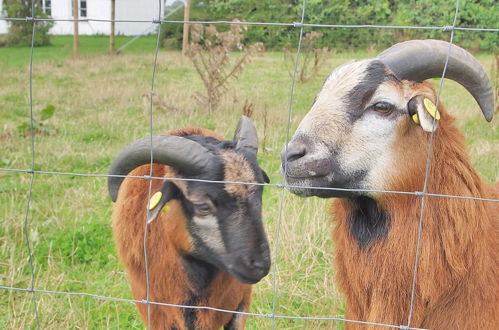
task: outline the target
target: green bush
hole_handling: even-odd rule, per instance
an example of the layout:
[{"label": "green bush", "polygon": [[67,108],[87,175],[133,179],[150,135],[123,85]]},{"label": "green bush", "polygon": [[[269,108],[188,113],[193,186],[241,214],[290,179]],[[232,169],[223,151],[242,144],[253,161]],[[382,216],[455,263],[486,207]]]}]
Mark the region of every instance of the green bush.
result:
[{"label": "green bush", "polygon": [[[440,27],[452,25],[455,9],[455,2],[446,0],[412,0],[406,1],[384,0],[307,0],[305,23],[323,24],[400,25],[434,26]],[[237,18],[252,22],[277,22],[286,23],[299,22],[301,18],[302,0],[256,0],[252,1],[242,0],[193,0],[190,20],[230,20]],[[339,51],[346,50],[365,49],[371,47],[381,49],[401,40],[435,38],[446,40],[450,39],[450,33],[441,29],[432,30],[422,29],[337,28],[307,28],[306,31],[314,30],[324,33],[317,47],[335,48]],[[499,7],[494,0],[461,0],[456,24],[461,27],[498,28]],[[271,26],[251,26],[245,33],[244,43],[249,44],[262,41],[267,49],[281,49],[287,45],[296,46],[299,29],[293,27]],[[453,41],[466,48],[492,52],[496,52],[499,36],[498,32],[468,32],[456,31]],[[168,46],[177,48],[181,46],[182,32],[182,24],[162,24],[164,39],[169,39]],[[183,11],[181,9],[172,20],[183,20]]]},{"label": "green bush", "polygon": [[[8,33],[0,41],[0,46],[30,46],[32,42],[33,22],[25,21],[10,21]],[[12,18],[19,18],[32,17],[32,0],[4,0],[4,16]],[[49,45],[50,43],[48,32],[53,25],[53,22],[36,22],[35,27],[35,35],[34,46],[40,46]],[[38,18],[47,18],[47,15],[44,14],[41,9],[37,0],[35,3],[35,16]]]}]

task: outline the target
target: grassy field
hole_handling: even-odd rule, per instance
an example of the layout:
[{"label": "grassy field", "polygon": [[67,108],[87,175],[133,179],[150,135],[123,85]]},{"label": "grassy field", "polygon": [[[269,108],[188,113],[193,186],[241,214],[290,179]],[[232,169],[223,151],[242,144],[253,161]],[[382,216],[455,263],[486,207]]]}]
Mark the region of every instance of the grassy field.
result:
[{"label": "grassy field", "polygon": [[[106,55],[108,39],[101,37],[82,37],[81,42],[81,60],[71,60],[71,38],[57,36],[50,47],[35,49],[33,72],[33,109],[35,119],[43,124],[48,133],[35,136],[35,166],[36,170],[105,175],[113,158],[122,147],[131,141],[149,134],[149,97],[155,41],[152,37],[141,39],[123,54],[113,57]],[[110,225],[112,203],[107,193],[106,178],[40,174],[35,176],[28,220],[36,273],[35,288],[45,290],[83,292],[121,298],[131,298],[126,276],[116,256]],[[157,67],[153,133],[158,134],[177,127],[198,126],[211,128],[229,139],[241,114],[243,101],[248,100],[254,105],[253,119],[258,129],[261,141],[260,163],[275,184],[283,181],[279,173],[280,151],[285,142],[291,82],[282,53],[266,53],[255,56],[229,92],[220,109],[211,114],[193,100],[192,93],[202,91],[202,85],[190,62],[177,52],[161,50]],[[276,234],[281,196],[284,200],[280,233],[278,265],[276,315],[342,316],[344,303],[333,280],[331,229],[328,220],[328,201],[315,198],[301,199],[277,188],[267,187],[264,194],[264,218],[272,249],[276,248]],[[29,48],[0,49],[0,167],[26,169],[31,167],[31,141],[24,128],[29,121],[28,90]],[[30,178],[29,174],[0,171],[0,286],[27,288],[31,284],[23,224]],[[42,328],[144,328],[133,304],[92,298],[37,293],[39,312]],[[465,134],[473,162],[487,182],[499,180],[499,136],[497,118],[491,125],[485,122],[471,96],[459,85],[446,80],[442,100],[458,119],[458,124]],[[30,294],[0,289],[0,328],[28,328],[34,325],[34,312]],[[311,104],[325,77],[331,69],[351,58],[363,58],[368,54],[340,54],[329,59],[327,65],[315,79],[296,86],[291,119],[292,133]],[[258,313],[271,313],[273,298],[272,279],[271,274],[255,286],[252,311]],[[339,322],[277,320],[276,327],[281,329],[342,327]],[[249,318],[249,329],[268,329],[272,324],[268,318]],[[41,122],[42,109],[54,106],[54,116]],[[492,67],[493,56],[478,57],[489,71]]]}]

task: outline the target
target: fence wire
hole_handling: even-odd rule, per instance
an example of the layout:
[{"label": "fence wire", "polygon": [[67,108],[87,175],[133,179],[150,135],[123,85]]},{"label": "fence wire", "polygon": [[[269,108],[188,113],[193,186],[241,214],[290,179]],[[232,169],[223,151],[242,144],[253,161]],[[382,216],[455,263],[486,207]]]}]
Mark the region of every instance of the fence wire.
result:
[{"label": "fence wire", "polygon": [[[419,258],[422,234],[425,206],[425,195],[421,199],[421,205],[416,247],[411,293],[409,312],[407,326],[410,327],[412,319],[414,303],[416,283],[419,263]],[[452,46],[454,34],[454,28],[456,24],[459,10],[459,0],[456,0],[455,14],[452,29],[450,29],[451,32],[448,50],[444,65],[439,87],[437,91],[437,96],[435,104],[437,110],[438,109],[445,76],[447,69]],[[433,143],[436,125],[436,115],[432,122],[432,128],[429,142],[423,187],[423,193],[426,192],[429,179],[429,172],[431,163],[431,159],[433,147]]]},{"label": "fence wire", "polygon": [[[33,105],[33,82],[32,78],[33,74],[33,64],[34,46],[36,26],[36,21],[32,21],[32,30],[29,63],[29,107],[30,129],[31,153],[31,169],[35,169],[35,139],[34,128]],[[27,202],[25,211],[24,226],[24,232],[28,257],[31,279],[31,285],[30,289],[33,290],[35,284],[35,270],[33,262],[33,257],[30,240],[28,226],[29,214],[33,189],[33,185],[35,178],[35,174],[33,171],[30,176],[30,180],[27,198]],[[36,294],[34,291],[32,291],[32,295],[35,318],[37,330],[40,328],[40,324]],[[32,2],[31,11],[35,14],[35,2]]]},{"label": "fence wire", "polygon": [[[296,55],[294,61],[294,65],[289,99],[285,146],[284,147],[287,153],[289,139],[292,109],[293,99],[296,79],[296,75],[298,70],[298,62],[301,49],[304,28],[303,25],[306,8],[306,0],[303,0],[303,5],[300,25],[298,45]],[[275,315],[275,313],[277,302],[277,286],[278,258],[281,225],[283,214],[283,209],[285,201],[285,190],[281,189],[280,197],[278,218],[275,243],[275,250],[273,274],[273,292],[272,315]],[[284,162],[283,189],[286,185],[286,180],[284,179],[287,172],[287,161]],[[275,329],[275,318],[272,318],[272,329]]]},{"label": "fence wire", "polygon": [[87,18],[79,19],[68,18],[63,19],[27,17],[23,18],[16,18],[0,17],[0,20],[9,21],[29,21],[52,22],[88,22],[105,23],[109,22],[122,23],[146,23],[161,24],[165,23],[174,24],[194,24],[237,25],[262,26],[295,27],[335,28],[356,28],[389,29],[429,30],[439,30],[448,31],[451,29],[463,31],[499,32],[499,28],[485,28],[471,27],[449,26],[424,26],[402,25],[388,25],[366,24],[327,24],[309,23],[287,22],[255,22],[249,21],[239,22],[220,20],[213,21],[207,20],[167,20],[154,18],[150,20],[114,20]]},{"label": "fence wire", "polygon": [[[285,202],[285,188],[299,188],[288,184],[283,179],[282,183],[276,184],[239,182],[235,181],[218,181],[182,178],[152,177],[152,165],[148,176],[116,175],[35,170],[35,135],[33,109],[33,57],[36,26],[37,22],[98,22],[133,23],[172,24],[211,24],[290,27],[299,29],[299,38],[291,84],[287,116],[286,137],[286,151],[289,140],[294,91],[303,34],[303,29],[307,27],[314,28],[391,29],[436,30],[450,32],[449,48],[437,93],[436,107],[438,108],[451,48],[453,43],[454,31],[466,31],[499,32],[499,28],[460,27],[456,25],[459,9],[459,0],[456,1],[453,24],[449,26],[413,26],[354,24],[349,25],[341,24],[310,24],[304,22],[307,0],[303,0],[300,22],[250,22],[228,21],[191,21],[167,20],[161,19],[161,0],[158,0],[159,4],[158,17],[150,20],[125,20],[56,18],[35,18],[35,1],[32,2],[32,17],[0,17],[0,21],[12,22],[17,21],[25,21],[32,22],[32,31],[29,64],[29,107],[31,150],[31,169],[0,168],[4,172],[27,173],[30,177],[23,227],[31,276],[30,288],[23,288],[0,285],[0,289],[30,293],[32,294],[35,321],[36,327],[40,328],[39,313],[37,303],[37,294],[46,294],[89,297],[98,299],[132,303],[146,304],[148,324],[150,324],[150,306],[153,305],[191,309],[210,310],[220,312],[272,319],[272,328],[275,329],[275,319],[331,321],[341,321],[351,323],[380,326],[388,328],[407,329],[421,329],[411,327],[415,291],[420,249],[424,217],[425,197],[466,199],[487,202],[499,202],[499,199],[482,198],[475,196],[467,196],[440,194],[427,192],[427,184],[430,179],[429,174],[429,169],[432,153],[434,134],[433,129],[429,142],[424,182],[422,191],[406,191],[351,189],[316,187],[299,187],[309,189],[412,195],[421,197],[421,208],[419,219],[418,232],[410,301],[407,325],[398,325],[379,323],[362,320],[352,320],[334,316],[329,317],[313,316],[277,315],[276,311],[278,288],[277,282],[280,230],[283,210]],[[111,297],[82,292],[65,292],[35,289],[35,272],[29,234],[29,214],[35,177],[40,174],[47,175],[64,175],[82,177],[114,177],[141,178],[149,180],[149,198],[152,192],[152,179],[206,182],[216,184],[236,184],[265,186],[281,189],[280,195],[278,220],[275,236],[275,245],[272,286],[273,294],[272,308],[271,313],[253,313],[220,309],[208,306],[194,306],[150,301],[150,293],[147,252],[147,240],[148,224],[146,218],[144,224],[145,228],[143,248],[144,252],[146,287],[146,299],[140,300]],[[158,27],[152,71],[149,105],[149,129],[151,148],[151,166],[153,163],[152,143],[153,129],[153,103],[155,79],[160,41],[160,29]],[[283,172],[287,172],[287,163],[284,161]]]},{"label": "fence wire", "polygon": [[[150,144],[150,168],[149,177],[152,177],[153,165],[153,111],[154,89],[158,58],[161,32],[161,28],[158,28],[156,35],[156,42],[152,73],[150,94],[149,101],[150,99],[149,108],[149,122]],[[151,309],[151,304],[149,303],[150,297],[149,267],[148,258],[148,251],[147,247],[148,237],[148,230],[149,222],[147,219],[147,212],[144,221],[145,230],[144,231],[144,239],[143,246],[145,267],[146,289],[147,313],[147,324],[150,325]],[[152,195],[152,180],[149,180],[148,196],[148,200],[150,200]],[[161,0],[158,0],[159,4],[158,9],[158,20],[160,20],[162,16],[162,11]]]}]

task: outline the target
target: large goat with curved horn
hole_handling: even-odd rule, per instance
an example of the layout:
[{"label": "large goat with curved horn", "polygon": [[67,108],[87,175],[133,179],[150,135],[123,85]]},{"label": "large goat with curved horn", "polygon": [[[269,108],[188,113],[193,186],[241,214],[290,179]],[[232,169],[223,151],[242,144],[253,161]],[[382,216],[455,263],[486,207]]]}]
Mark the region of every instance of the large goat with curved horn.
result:
[{"label": "large goat with curved horn", "polygon": [[[499,325],[498,272],[499,203],[447,197],[424,197],[424,211],[420,195],[384,193],[379,190],[415,192],[424,190],[429,140],[434,132],[426,189],[428,193],[499,199],[499,186],[491,187],[483,182],[470,162],[463,137],[455,126],[453,117],[448,114],[440,102],[436,110],[437,95],[432,85],[423,80],[441,76],[449,53],[446,77],[459,82],[473,95],[487,120],[492,120],[494,109],[491,85],[481,65],[472,55],[460,47],[439,40],[413,40],[394,45],[376,58],[346,63],[333,71],[325,82],[314,103],[282,155],[287,184],[293,193],[303,196],[337,197],[333,204],[334,239],[336,251],[337,278],[347,301],[345,318],[396,325],[407,325],[412,306],[411,326],[435,329],[494,329]],[[413,304],[411,298],[419,224],[421,212],[423,217],[417,274]],[[373,326],[347,323],[345,328],[377,328]]]},{"label": "large goat with curved horn", "polygon": [[[243,116],[238,127],[233,141],[224,141],[214,132],[199,128],[189,128],[171,131],[168,135],[152,136],[152,153],[150,137],[136,141],[125,147],[112,163],[108,183],[109,193],[116,203],[113,214],[113,230],[120,260],[124,265],[130,279],[134,299],[161,303],[200,306],[243,312],[249,311],[252,284],[257,282],[268,273],[270,265],[269,249],[261,218],[261,202],[263,186],[240,184],[234,182],[259,183],[268,182],[268,177],[258,165],[256,157],[258,141],[255,127],[248,118]],[[152,329],[218,329],[223,326],[228,329],[243,329],[245,322],[245,315],[217,312],[212,310],[169,307],[153,304],[150,307],[150,322],[148,326]],[[153,158],[152,177],[195,179],[202,181],[168,180],[152,180],[152,198],[148,198],[150,181],[144,178],[123,178],[122,175],[139,176],[150,176],[151,154]],[[149,297],[146,296],[146,269],[144,253],[144,232],[146,218],[149,223],[147,244],[149,279]],[[145,323],[148,319],[147,304],[136,303]],[[209,183],[202,180],[233,182],[227,183]]]}]

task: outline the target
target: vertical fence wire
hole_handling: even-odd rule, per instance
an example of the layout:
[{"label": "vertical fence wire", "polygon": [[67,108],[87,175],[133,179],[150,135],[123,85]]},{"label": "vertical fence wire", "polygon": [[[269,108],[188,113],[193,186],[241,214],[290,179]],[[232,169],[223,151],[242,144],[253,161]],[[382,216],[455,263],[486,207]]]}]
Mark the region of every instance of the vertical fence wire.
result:
[{"label": "vertical fence wire", "polygon": [[[407,327],[410,327],[413,315],[414,302],[419,262],[419,256],[421,247],[421,243],[423,227],[425,202],[425,198],[424,194],[421,198],[421,204],[418,228],[413,274],[411,290],[411,294],[408,319],[407,322]],[[435,105],[437,114],[440,101],[440,97],[443,87],[445,75],[446,73],[452,46],[454,34],[454,28],[456,25],[459,9],[459,0],[456,0],[454,19],[450,35],[450,38],[448,50],[444,65],[439,87],[437,93],[436,103]],[[423,188],[423,193],[426,193],[429,179],[429,172],[431,164],[431,159],[433,147],[433,142],[436,129],[436,120],[437,116],[435,115],[432,122],[432,129],[429,141]]]},{"label": "vertical fence wire", "polygon": [[[149,127],[150,149],[150,168],[148,180],[149,185],[148,192],[148,202],[151,198],[152,190],[152,177],[154,156],[153,153],[153,108],[154,92],[155,80],[158,58],[160,40],[161,30],[161,21],[162,15],[161,8],[162,10],[161,0],[158,0],[158,10],[156,42],[153,64],[150,91],[149,114]],[[147,327],[151,329],[151,315],[150,292],[148,253],[147,247],[149,223],[147,217],[147,212],[146,212],[144,228],[143,245],[144,259],[145,267],[146,289],[147,317]]]},{"label": "vertical fence wire", "polygon": [[[39,173],[54,174],[66,174],[64,173],[35,171],[35,134],[33,108],[33,59],[36,25],[38,21],[76,21],[72,19],[37,19],[35,13],[35,0],[31,4],[32,17],[23,19],[19,18],[2,18],[6,21],[26,20],[32,23],[32,31],[29,64],[29,109],[31,144],[31,170],[16,170],[20,172],[24,172],[30,175],[30,179],[23,227],[28,255],[28,261],[31,272],[31,283],[28,289],[0,286],[2,289],[30,292],[32,296],[36,325],[39,330],[40,324],[36,292],[43,293],[89,296],[96,298],[147,304],[147,323],[150,328],[151,313],[150,305],[213,310],[222,312],[272,318],[272,328],[275,329],[275,319],[328,320],[337,320],[361,324],[384,326],[384,327],[406,329],[418,329],[410,327],[412,321],[423,226],[425,203],[426,196],[433,197],[467,198],[487,201],[498,202],[499,200],[474,197],[441,195],[427,193],[427,184],[430,179],[429,174],[435,129],[432,130],[430,137],[426,165],[426,170],[422,193],[379,191],[389,193],[405,193],[421,195],[421,206],[419,218],[409,312],[406,326],[401,326],[371,322],[363,320],[352,320],[336,317],[315,317],[276,315],[278,289],[277,281],[280,233],[285,199],[285,192],[284,188],[289,187],[284,179],[283,184],[262,184],[280,188],[279,212],[276,231],[275,248],[272,287],[273,293],[272,314],[260,314],[226,310],[205,306],[188,306],[150,301],[150,293],[147,246],[148,232],[148,224],[146,216],[144,231],[144,243],[143,247],[144,255],[146,286],[146,299],[141,301],[101,296],[87,293],[61,292],[35,289],[35,270],[29,232],[29,217],[35,174]],[[162,1],[158,0],[158,18],[152,20],[158,26],[150,89],[149,116],[150,154],[151,159],[149,176],[141,178],[149,180],[149,188],[148,195],[150,200],[152,191],[153,149],[153,106],[155,79],[159,51],[161,28],[161,23],[199,23],[230,24],[265,25],[288,26],[300,28],[297,50],[294,65],[289,100],[287,118],[285,154],[289,138],[295,85],[304,27],[390,28],[442,29],[438,27],[351,25],[304,24],[307,0],[302,1],[301,23],[244,22],[232,22],[224,21],[204,22],[200,21],[192,22],[161,20]],[[499,32],[499,29],[481,28],[461,28],[456,26],[459,9],[459,0],[456,0],[454,20],[452,26],[442,28],[451,32],[449,48],[437,93],[436,108],[438,109],[439,102],[453,41],[454,30],[466,30]],[[287,172],[287,160],[283,160],[283,173]],[[437,118],[433,117],[433,128],[435,128]],[[111,20],[85,20],[89,21],[100,21],[111,22]],[[144,22],[140,20],[130,20],[129,22]],[[77,174],[83,176],[92,176],[91,174]],[[122,20],[113,20],[117,22],[127,22]],[[331,190],[342,190],[333,188]]]},{"label": "vertical fence wire", "polygon": [[33,186],[35,178],[35,136],[34,127],[33,104],[33,61],[35,37],[36,26],[35,13],[35,1],[32,1],[31,9],[32,21],[32,28],[31,43],[29,59],[29,92],[28,97],[29,107],[30,129],[31,155],[31,172],[24,219],[24,225],[23,227],[28,255],[28,264],[29,262],[31,280],[30,287],[32,296],[35,319],[37,329],[40,329],[40,324],[37,300],[35,289],[35,270],[33,260],[33,256],[30,239],[29,230],[29,215],[33,190]]},{"label": "vertical fence wire", "polygon": [[[276,231],[274,260],[273,273],[273,291],[272,314],[272,329],[275,329],[275,313],[277,302],[277,284],[278,262],[279,251],[280,233],[283,214],[283,210],[285,201],[285,191],[286,183],[285,179],[287,167],[287,160],[285,157],[283,172],[283,182],[280,194],[279,212]],[[303,36],[303,27],[306,9],[306,4],[307,0],[303,0],[302,5],[302,11],[301,15],[299,36],[297,50],[295,58],[294,66],[291,85],[288,108],[287,115],[286,140],[285,141],[285,155],[287,155],[287,147],[289,139],[294,92],[297,72],[298,70],[298,63]]]}]

